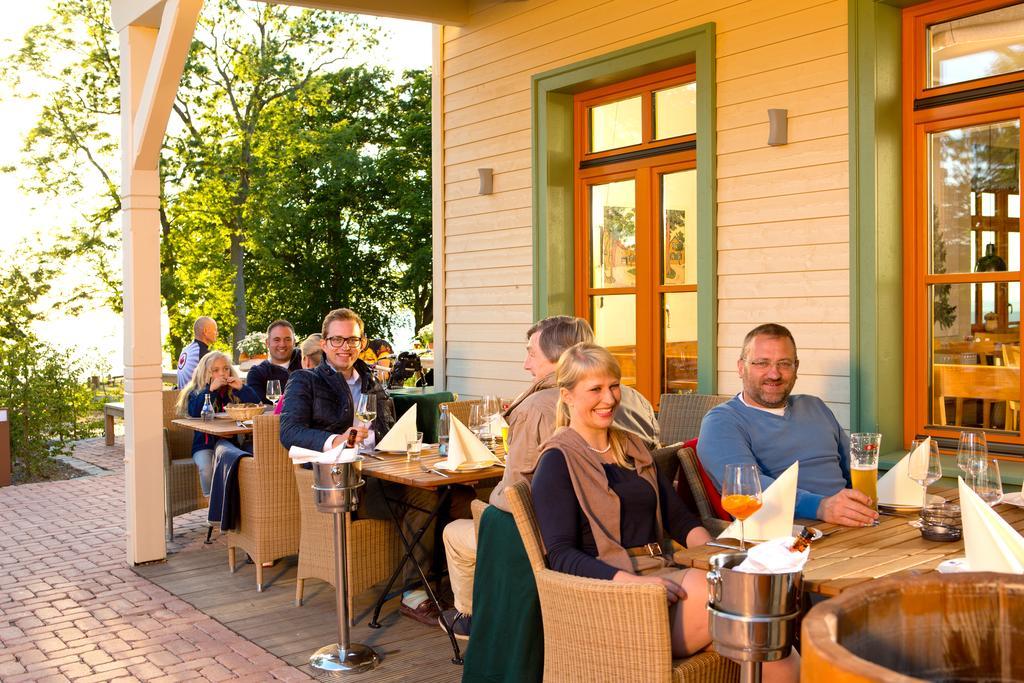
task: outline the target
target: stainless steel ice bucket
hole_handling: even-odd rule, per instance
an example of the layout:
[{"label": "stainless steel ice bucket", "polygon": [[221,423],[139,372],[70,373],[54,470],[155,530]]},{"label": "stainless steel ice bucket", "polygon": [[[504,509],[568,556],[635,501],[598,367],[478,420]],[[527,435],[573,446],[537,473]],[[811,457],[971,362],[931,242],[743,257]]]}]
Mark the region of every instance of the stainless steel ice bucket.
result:
[{"label": "stainless steel ice bucket", "polygon": [[363,456],[356,456],[353,460],[339,463],[313,463],[315,503],[319,511],[327,513],[355,511],[358,507],[360,487],[364,485],[361,473]]},{"label": "stainless steel ice bucket", "polygon": [[716,651],[721,655],[740,662],[761,662],[781,659],[788,655],[794,638],[800,609],[802,582],[802,572],[775,574],[754,574],[736,571],[731,568],[745,560],[746,553],[720,553],[710,559],[711,569],[707,576],[709,595],[708,604],[710,629]]}]

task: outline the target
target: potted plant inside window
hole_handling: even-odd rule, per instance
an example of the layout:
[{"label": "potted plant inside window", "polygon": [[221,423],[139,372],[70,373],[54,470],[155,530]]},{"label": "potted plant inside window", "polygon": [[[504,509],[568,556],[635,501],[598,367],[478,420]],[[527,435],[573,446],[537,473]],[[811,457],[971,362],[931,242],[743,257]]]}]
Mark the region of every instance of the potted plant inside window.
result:
[{"label": "potted plant inside window", "polygon": [[266,346],[266,334],[262,332],[251,332],[238,342],[237,347],[239,354],[240,360],[264,359],[267,357]]},{"label": "potted plant inside window", "polygon": [[989,332],[993,332],[997,330],[999,325],[998,315],[993,310],[984,314],[984,329]]}]

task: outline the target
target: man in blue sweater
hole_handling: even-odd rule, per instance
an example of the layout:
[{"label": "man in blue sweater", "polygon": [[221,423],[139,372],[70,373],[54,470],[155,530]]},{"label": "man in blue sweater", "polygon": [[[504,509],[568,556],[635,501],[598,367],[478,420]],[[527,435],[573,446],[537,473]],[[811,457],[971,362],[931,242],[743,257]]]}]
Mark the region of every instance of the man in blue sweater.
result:
[{"label": "man in blue sweater", "polygon": [[762,487],[766,488],[795,461],[800,461],[795,515],[799,518],[815,519],[847,526],[867,526],[879,516],[869,505],[871,500],[862,493],[849,488],[849,438],[831,411],[819,398],[808,395],[791,395],[797,377],[798,361],[795,341],[787,328],[776,324],[764,324],[753,329],[746,336],[737,366],[744,390],[729,401],[714,408],[703,418],[698,443],[698,454],[704,467],[720,489],[725,465],[731,463],[756,463],[761,473]]}]

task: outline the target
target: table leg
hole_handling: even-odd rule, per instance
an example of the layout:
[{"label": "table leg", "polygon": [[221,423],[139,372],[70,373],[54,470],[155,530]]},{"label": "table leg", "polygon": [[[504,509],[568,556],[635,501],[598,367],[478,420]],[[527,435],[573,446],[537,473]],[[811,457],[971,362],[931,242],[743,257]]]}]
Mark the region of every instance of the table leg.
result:
[{"label": "table leg", "polygon": [[[422,568],[414,555],[414,550],[419,544],[424,534],[440,513],[448,504],[452,496],[451,487],[444,487],[438,490],[438,502],[421,528],[416,531],[411,540],[407,539],[402,528],[401,519],[398,515],[389,498],[385,495],[384,500],[405,549],[403,556],[378,598],[372,617],[368,625],[372,628],[380,628],[379,615],[384,603],[387,599],[395,582],[398,578],[407,562],[412,562],[430,599],[440,608],[436,595]],[[460,650],[450,626],[442,618],[441,623],[449,637],[453,651],[452,663],[460,665],[464,662]]]},{"label": "table leg", "polygon": [[104,427],[105,443],[108,447],[114,444],[114,416],[111,414],[104,414]]}]

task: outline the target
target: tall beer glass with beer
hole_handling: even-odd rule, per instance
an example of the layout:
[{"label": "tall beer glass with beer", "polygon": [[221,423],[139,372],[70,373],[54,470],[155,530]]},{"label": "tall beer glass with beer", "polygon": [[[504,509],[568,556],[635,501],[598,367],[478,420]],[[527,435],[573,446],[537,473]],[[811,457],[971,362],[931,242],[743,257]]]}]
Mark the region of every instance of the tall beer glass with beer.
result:
[{"label": "tall beer glass with beer", "polygon": [[[863,493],[871,499],[871,507],[877,511],[878,496],[877,491],[877,481],[878,459],[880,448],[881,434],[875,433],[852,433],[850,437],[850,464],[852,484],[852,488]],[[873,524],[878,524],[877,519]]]}]

